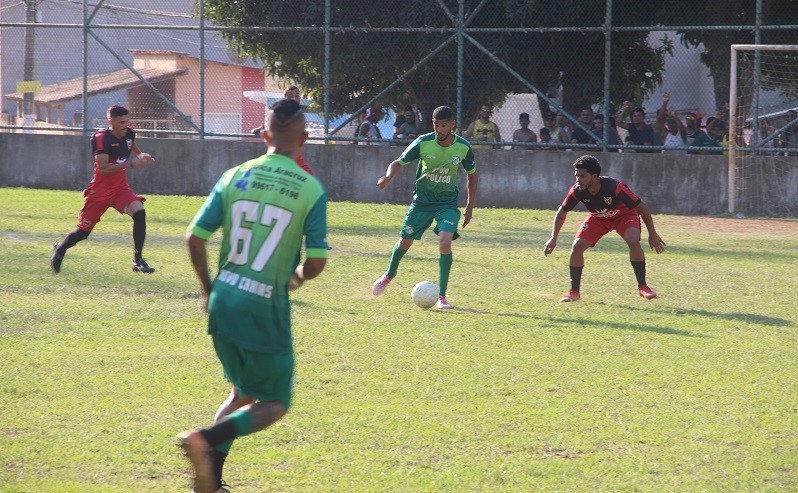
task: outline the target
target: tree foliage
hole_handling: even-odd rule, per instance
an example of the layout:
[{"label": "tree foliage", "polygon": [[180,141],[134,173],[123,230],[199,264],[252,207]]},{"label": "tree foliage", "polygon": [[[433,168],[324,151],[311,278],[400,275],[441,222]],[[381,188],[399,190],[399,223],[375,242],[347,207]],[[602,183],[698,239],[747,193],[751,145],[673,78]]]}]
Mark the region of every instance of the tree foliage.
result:
[{"label": "tree foliage", "polygon": [[[701,62],[707,66],[714,81],[714,95],[718,108],[723,108],[729,97],[730,63],[730,45],[735,44],[754,44],[756,40],[754,32],[749,28],[736,30],[735,26],[755,26],[757,21],[757,2],[753,0],[728,0],[721,2],[710,0],[678,0],[670,2],[664,2],[656,16],[662,25],[681,26],[732,26],[725,30],[677,30],[686,47],[702,47]],[[768,30],[767,26],[786,26],[798,24],[798,11],[795,7],[795,2],[788,0],[761,0],[761,25],[766,28],[762,30],[761,44],[775,44],[798,45],[798,29],[778,29]],[[784,68],[793,70],[798,77],[798,67],[790,57],[793,55],[784,55],[785,59]],[[788,96],[795,88],[790,87],[776,88]],[[742,86],[753,87],[752,81],[744,81]],[[743,94],[743,98],[751,96]]]},{"label": "tree foliage", "polygon": [[[332,32],[330,43],[329,100],[333,114],[351,113],[379,95],[376,104],[400,108],[416,102],[429,123],[432,110],[441,104],[456,105],[458,52],[453,31],[458,13],[458,0],[407,0],[376,3],[372,0],[332,0],[331,27],[347,27],[355,30]],[[551,2],[523,0],[464,0],[467,27],[488,29],[529,28],[527,32],[473,31],[467,35],[540,91],[562,86],[564,107],[573,114],[585,106],[604,102],[604,33],[597,29],[605,23],[605,3],[579,0],[560,0],[554,8]],[[256,31],[236,30],[224,31],[224,37],[241,56],[262,60],[271,73],[294,80],[319,103],[324,98],[325,40],[320,29],[325,23],[324,0],[289,2],[281,0],[205,0],[205,15],[217,25],[294,29]],[[673,51],[670,41],[652,46],[648,32],[619,30],[611,33],[610,111],[623,100],[640,102],[662,82],[665,57]],[[614,0],[612,26],[704,25],[729,25],[752,23],[753,0],[652,2],[636,0]],[[466,38],[464,49],[463,110],[466,119],[473,118],[484,101],[500,104],[509,92],[530,92],[529,87]],[[680,32],[685,45],[707,47],[702,59],[716,79],[716,99],[728,98],[728,54],[730,42],[752,42],[750,32],[705,30]],[[769,15],[798,18],[798,9],[786,9],[786,0],[764,0]],[[584,28],[577,32],[534,32],[535,28],[564,27]],[[778,31],[766,39],[796,38],[795,32]],[[396,28],[425,28],[424,32],[398,32]],[[420,65],[435,49],[440,51]]]}]

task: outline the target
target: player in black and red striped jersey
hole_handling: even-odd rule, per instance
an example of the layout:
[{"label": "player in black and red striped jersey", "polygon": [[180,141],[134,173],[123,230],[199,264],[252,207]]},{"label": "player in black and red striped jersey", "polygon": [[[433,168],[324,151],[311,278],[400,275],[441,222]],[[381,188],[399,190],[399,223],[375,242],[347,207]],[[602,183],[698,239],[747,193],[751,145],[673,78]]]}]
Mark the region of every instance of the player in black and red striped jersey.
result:
[{"label": "player in black and red striped jersey", "polygon": [[649,246],[658,254],[665,250],[665,244],[656,231],[651,213],[646,204],[622,182],[608,176],[600,176],[601,170],[600,164],[594,156],[586,155],[578,158],[573,164],[576,183],[570,190],[555,215],[551,235],[544,247],[544,254],[548,255],[555,249],[559,233],[565,221],[568,212],[580,203],[584,204],[589,213],[579,229],[572,244],[569,261],[571,282],[571,289],[561,298],[560,302],[570,302],[579,300],[581,279],[584,262],[584,251],[593,246],[606,234],[614,230],[625,240],[629,248],[631,263],[637,280],[639,296],[649,299],[656,298],[656,293],[646,285],[646,272],[645,253],[640,243],[641,233],[641,217],[649,233]]},{"label": "player in black and red striped jersey", "polygon": [[65,252],[77,243],[87,238],[108,208],[113,207],[121,214],[129,214],[133,220],[133,233],[134,247],[133,272],[152,273],[155,269],[149,266],[143,258],[142,254],[146,233],[146,221],[143,203],[146,199],[132,191],[128,183],[126,170],[130,168],[137,169],[154,163],[154,159],[147,153],[142,153],[135,142],[136,132],[128,126],[130,122],[129,111],[125,107],[114,105],[108,109],[108,128],[95,132],[91,139],[94,158],[94,169],[92,181],[84,191],[84,205],[80,212],[79,221],[76,229],[68,234],[62,241],[54,243],[51,266],[55,273],[59,273]]}]

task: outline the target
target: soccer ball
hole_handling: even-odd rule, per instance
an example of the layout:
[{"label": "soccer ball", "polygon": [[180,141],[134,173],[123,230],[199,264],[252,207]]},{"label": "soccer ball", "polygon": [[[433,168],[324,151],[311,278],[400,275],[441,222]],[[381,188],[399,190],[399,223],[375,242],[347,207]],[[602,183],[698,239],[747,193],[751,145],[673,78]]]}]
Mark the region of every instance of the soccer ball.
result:
[{"label": "soccer ball", "polygon": [[434,306],[438,299],[438,289],[436,285],[429,281],[423,281],[416,284],[411,291],[411,297],[413,301],[418,307],[426,309]]}]

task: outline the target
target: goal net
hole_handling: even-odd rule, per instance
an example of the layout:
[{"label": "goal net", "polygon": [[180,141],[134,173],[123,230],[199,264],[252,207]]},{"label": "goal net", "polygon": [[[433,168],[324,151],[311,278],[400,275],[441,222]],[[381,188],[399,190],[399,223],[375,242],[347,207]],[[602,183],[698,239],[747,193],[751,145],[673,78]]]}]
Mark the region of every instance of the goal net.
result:
[{"label": "goal net", "polygon": [[798,45],[731,45],[729,123],[728,178],[728,211],[739,216],[776,216],[793,215],[797,212],[787,198],[798,189]]}]

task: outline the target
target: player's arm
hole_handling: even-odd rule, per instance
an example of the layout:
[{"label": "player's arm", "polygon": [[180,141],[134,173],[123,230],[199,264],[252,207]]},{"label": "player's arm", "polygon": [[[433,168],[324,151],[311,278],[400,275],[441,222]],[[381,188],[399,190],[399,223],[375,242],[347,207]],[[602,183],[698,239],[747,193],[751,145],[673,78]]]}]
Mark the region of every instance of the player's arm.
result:
[{"label": "player's arm", "polygon": [[630,125],[624,121],[628,112],[631,107],[631,103],[628,101],[624,101],[622,105],[621,109],[616,116],[616,126],[628,130]]},{"label": "player's arm", "polygon": [[122,163],[110,162],[110,158],[109,154],[103,152],[95,155],[95,163],[97,164],[98,170],[101,175],[106,175],[111,174],[127,169],[128,165],[128,162]]},{"label": "player's arm", "polygon": [[653,250],[658,254],[662,253],[665,249],[666,245],[655,230],[652,214],[646,204],[641,200],[636,208],[649,233],[649,244],[652,250]]},{"label": "player's arm", "polygon": [[464,138],[468,138],[470,139],[473,135],[475,125],[476,121],[470,123],[466,130],[464,131],[462,135]]},{"label": "player's arm", "polygon": [[378,179],[377,184],[378,188],[382,190],[386,188],[388,184],[393,178],[401,170],[402,166],[399,160],[395,160],[391,162],[386,171],[386,174]]},{"label": "player's arm", "polygon": [[[495,141],[497,142],[501,142],[502,140],[499,129],[498,124],[497,126],[494,122],[495,136]],[[499,149],[503,148],[503,146],[494,146],[495,149]]]},{"label": "player's arm", "polygon": [[553,252],[557,244],[557,240],[561,229],[565,222],[568,213],[562,205],[561,205],[556,212],[552,227],[552,231],[549,239],[544,243],[544,255],[547,255]]},{"label": "player's arm", "polygon": [[203,305],[206,312],[208,304],[208,299],[211,291],[212,283],[208,266],[206,240],[188,232],[186,236],[186,240],[191,263],[200,282],[204,302]]},{"label": "player's arm", "polygon": [[298,289],[307,280],[315,279],[324,269],[326,265],[326,258],[307,258],[304,263],[297,266],[289,283],[289,290],[292,291]]},{"label": "player's arm", "polygon": [[469,224],[472,217],[473,208],[475,203],[478,185],[478,171],[467,175],[467,201],[464,213],[463,228],[464,228]]}]

